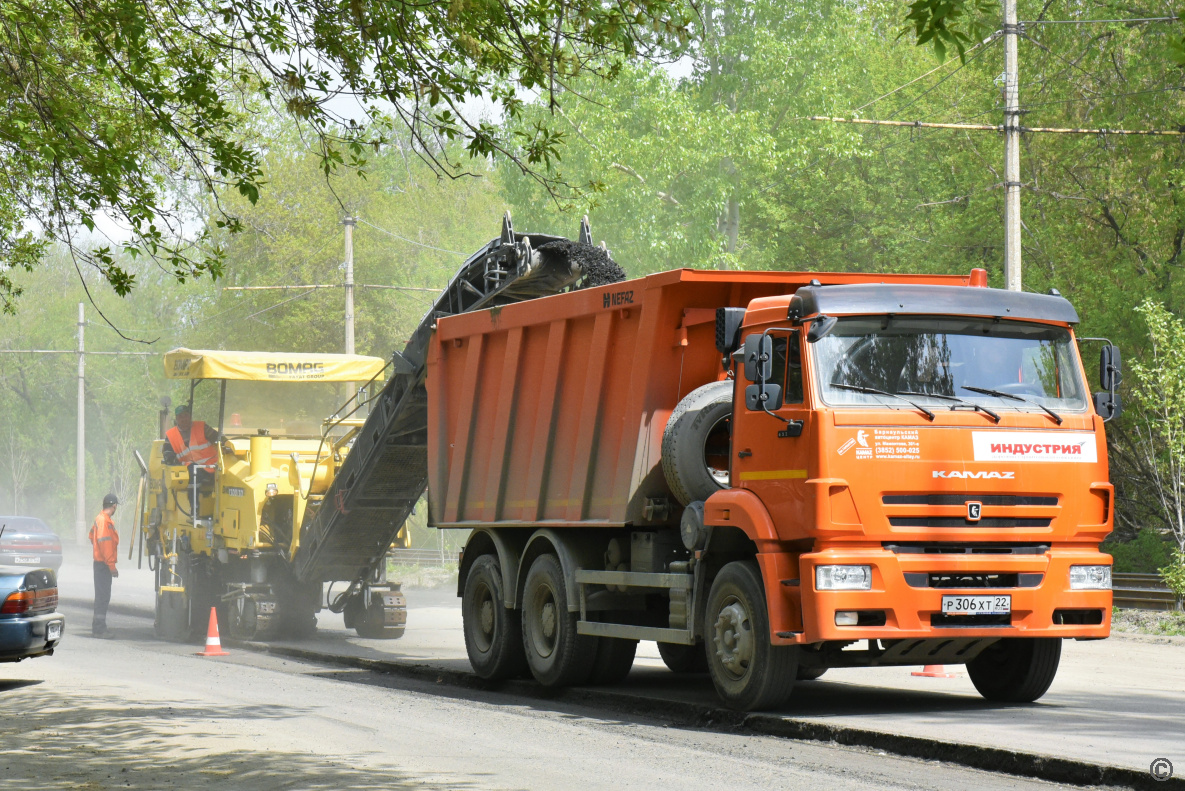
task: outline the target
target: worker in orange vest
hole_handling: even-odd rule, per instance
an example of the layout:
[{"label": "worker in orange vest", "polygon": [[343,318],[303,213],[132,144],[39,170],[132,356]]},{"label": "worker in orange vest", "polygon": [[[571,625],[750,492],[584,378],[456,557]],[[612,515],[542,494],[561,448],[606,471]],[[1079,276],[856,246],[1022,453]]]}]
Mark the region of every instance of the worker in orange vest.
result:
[{"label": "worker in orange vest", "polygon": [[[163,463],[170,465],[187,465],[190,471],[191,508],[193,516],[198,516],[198,497],[195,491],[195,475],[198,487],[212,482],[218,459],[217,444],[227,442],[218,431],[211,428],[203,421],[192,421],[190,405],[182,404],[175,409],[175,425],[166,432],[167,443],[162,452]],[[233,447],[225,446],[224,452],[233,453]]]},{"label": "worker in orange vest", "polygon": [[95,588],[92,628],[92,637],[107,639],[114,635],[107,629],[106,616],[110,600],[113,577],[119,577],[116,565],[119,537],[112,520],[119,502],[115,494],[108,494],[104,497],[102,510],[96,517],[88,535],[93,547],[94,584]]}]

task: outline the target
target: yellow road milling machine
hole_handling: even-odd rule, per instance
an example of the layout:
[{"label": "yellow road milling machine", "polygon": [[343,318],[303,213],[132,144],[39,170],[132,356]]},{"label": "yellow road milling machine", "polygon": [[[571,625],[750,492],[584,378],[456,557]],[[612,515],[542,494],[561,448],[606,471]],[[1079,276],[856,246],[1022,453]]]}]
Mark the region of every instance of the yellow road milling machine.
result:
[{"label": "yellow road milling machine", "polygon": [[[300,554],[308,523],[323,509],[351,510],[341,502],[326,502],[326,494],[351,451],[366,418],[366,399],[380,389],[387,364],[380,358],[351,355],[242,352],[177,349],[165,354],[166,378],[189,381],[188,400],[173,411],[168,398],[162,399],[160,438],[154,442],[146,464],[139,455],[143,476],[138,514],[142,547],[156,576],[156,634],[167,639],[187,640],[204,634],[211,605],[217,607],[223,627],[240,640],[306,636],[316,628],[316,613],[325,607],[344,614],[346,626],[367,637],[400,637],[406,621],[406,605],[399,585],[385,582],[386,554],[390,546],[408,546],[408,532],[403,520],[385,519],[372,530],[356,532],[335,553]],[[190,434],[187,443],[168,436],[170,417]],[[333,582],[342,584],[335,596]]]}]

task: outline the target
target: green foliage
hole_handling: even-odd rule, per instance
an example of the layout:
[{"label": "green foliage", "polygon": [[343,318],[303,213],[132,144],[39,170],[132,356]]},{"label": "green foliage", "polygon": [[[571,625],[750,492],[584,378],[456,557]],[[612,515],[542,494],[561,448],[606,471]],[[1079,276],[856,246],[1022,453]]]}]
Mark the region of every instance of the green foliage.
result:
[{"label": "green foliage", "polygon": [[[328,175],[342,168],[363,170],[376,145],[390,137],[389,112],[415,143],[415,153],[439,173],[463,173],[466,158],[507,157],[525,173],[534,173],[558,156],[562,136],[540,124],[539,133],[512,146],[502,129],[467,112],[466,103],[484,102],[509,118],[519,114],[522,93],[543,94],[558,109],[561,86],[585,74],[611,78],[624,60],[682,44],[687,35],[686,14],[676,0],[547,0],[509,5],[458,0],[444,3],[291,0],[283,3],[235,0],[214,4],[193,0],[93,0],[89,2],[0,0],[0,47],[6,66],[0,73],[0,93],[9,98],[0,112],[0,160],[6,197],[0,200],[0,256],[7,267],[32,268],[50,240],[67,244],[78,266],[90,266],[122,297],[138,283],[116,246],[78,234],[81,227],[93,234],[108,217],[127,232],[126,252],[146,255],[179,281],[222,273],[229,259],[208,231],[238,231],[239,217],[223,209],[195,239],[187,230],[191,197],[229,194],[255,204],[265,187],[262,151],[249,119],[273,106],[317,138],[321,168]],[[0,274],[0,300],[8,311],[18,291],[7,275]]]},{"label": "green foliage", "polygon": [[906,20],[909,26],[901,35],[908,33],[912,28],[918,47],[930,44],[939,62],[946,59],[948,47],[954,47],[960,60],[965,62],[967,45],[983,38],[993,28],[987,20],[992,13],[999,11],[999,4],[984,0],[916,0],[910,5]]},{"label": "green foliage", "polygon": [[1110,540],[1102,545],[1101,550],[1114,557],[1114,572],[1119,573],[1132,573],[1151,574],[1156,573],[1171,561],[1171,546],[1157,530],[1146,527],[1141,529],[1133,540],[1126,542]]},{"label": "green foliage", "polygon": [[1185,549],[1177,549],[1173,553],[1170,563],[1158,570],[1170,590],[1180,599],[1185,599]]}]

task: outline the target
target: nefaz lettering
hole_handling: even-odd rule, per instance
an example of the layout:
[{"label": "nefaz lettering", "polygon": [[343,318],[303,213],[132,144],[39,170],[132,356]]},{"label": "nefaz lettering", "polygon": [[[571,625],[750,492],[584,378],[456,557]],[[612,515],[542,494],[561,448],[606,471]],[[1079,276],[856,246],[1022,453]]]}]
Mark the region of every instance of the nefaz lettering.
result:
[{"label": "nefaz lettering", "polygon": [[630,291],[622,291],[603,294],[603,307],[607,308],[619,306],[627,304],[633,304],[633,297],[634,293],[631,289]]},{"label": "nefaz lettering", "polygon": [[266,363],[266,370],[269,375],[285,375],[290,376],[314,374],[324,374],[324,363],[306,362],[304,363]]},{"label": "nefaz lettering", "polygon": [[932,471],[932,478],[949,479],[992,479],[1015,480],[1015,471],[957,471],[959,470],[947,471],[936,470]]}]

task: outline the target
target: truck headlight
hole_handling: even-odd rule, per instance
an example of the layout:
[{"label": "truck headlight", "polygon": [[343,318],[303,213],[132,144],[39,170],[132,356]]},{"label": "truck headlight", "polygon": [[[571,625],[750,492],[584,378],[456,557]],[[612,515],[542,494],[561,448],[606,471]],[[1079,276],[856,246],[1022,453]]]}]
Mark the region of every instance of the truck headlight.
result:
[{"label": "truck headlight", "polygon": [[834,590],[871,590],[871,565],[827,565],[816,567],[816,589],[821,591]]},{"label": "truck headlight", "polygon": [[1098,565],[1075,565],[1070,567],[1069,577],[1071,590],[1110,590],[1112,586],[1112,566]]}]

